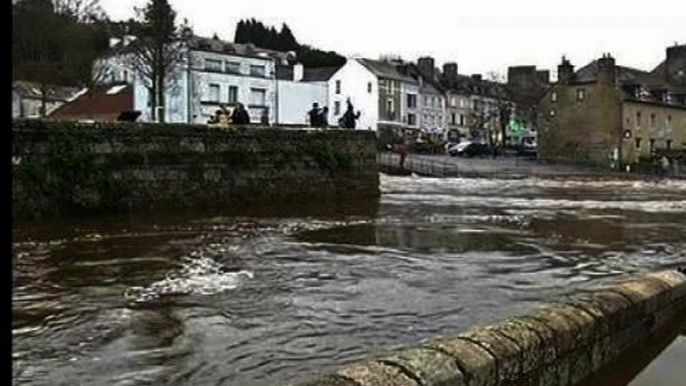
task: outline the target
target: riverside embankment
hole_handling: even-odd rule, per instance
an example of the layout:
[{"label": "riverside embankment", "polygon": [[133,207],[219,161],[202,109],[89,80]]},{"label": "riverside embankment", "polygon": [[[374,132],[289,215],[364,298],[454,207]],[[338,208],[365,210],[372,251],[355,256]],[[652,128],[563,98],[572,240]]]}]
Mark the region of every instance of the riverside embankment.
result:
[{"label": "riverside embankment", "polygon": [[614,362],[619,357],[677,323],[682,323],[686,314],[686,267],[682,270],[650,274],[544,306],[526,314],[515,316],[498,323],[477,327],[459,335],[432,339],[426,343],[410,348],[400,349],[377,358],[349,366],[321,377],[307,386],[477,386],[530,385],[548,386],[577,385],[586,378]]},{"label": "riverside embankment", "polygon": [[83,124],[29,120],[14,120],[12,129],[13,189],[12,206],[14,219],[78,213],[119,212],[213,208],[222,209],[240,206],[248,203],[295,202],[367,198],[377,200],[379,193],[379,180],[376,163],[375,136],[370,132],[334,130],[319,131],[253,127],[236,129],[229,132],[206,126],[146,124]]}]

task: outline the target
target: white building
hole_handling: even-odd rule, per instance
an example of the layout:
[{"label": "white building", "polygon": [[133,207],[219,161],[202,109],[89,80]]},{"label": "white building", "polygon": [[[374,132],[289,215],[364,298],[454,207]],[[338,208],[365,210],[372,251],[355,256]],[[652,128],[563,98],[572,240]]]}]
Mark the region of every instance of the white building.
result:
[{"label": "white building", "polygon": [[41,85],[35,82],[19,81],[14,81],[12,87],[12,118],[39,118],[50,115],[56,109],[61,106],[72,98],[79,92],[78,88],[49,85],[44,87],[46,95],[45,98],[45,114],[41,115],[41,109],[43,102],[43,93]]},{"label": "white building", "polygon": [[[167,122],[206,123],[219,107],[225,104],[230,110],[240,102],[248,109],[252,123],[259,123],[266,119],[271,124],[303,124],[306,111],[314,100],[325,102],[325,86],[302,82],[303,66],[294,66],[295,54],[263,49],[250,44],[235,44],[212,38],[193,37],[185,54],[185,59],[176,72],[171,75],[167,85],[165,105],[165,117]],[[127,55],[124,42],[114,42],[119,47],[118,51],[101,61],[105,74],[105,80],[109,82],[128,82],[134,85],[135,109],[142,112],[141,121],[151,121],[151,100],[147,86],[148,80],[134,72]],[[277,76],[285,68],[290,68],[293,78]]]},{"label": "white building", "polygon": [[328,79],[339,69],[332,67],[309,69],[304,69],[302,65],[297,64],[291,67],[279,67],[277,71],[276,87],[277,103],[277,109],[276,123],[283,125],[309,125],[309,117],[307,113],[312,107],[313,103],[317,103],[321,109],[328,105]]},{"label": "white building", "polygon": [[362,58],[349,58],[344,66],[334,73],[328,81],[328,90],[330,111],[329,120],[330,124],[336,124],[343,115],[347,106],[347,100],[351,101],[356,112],[360,111],[360,117],[355,128],[366,130],[377,130],[381,127],[402,129],[417,125],[416,113],[417,107],[418,83],[400,69],[399,64]]}]

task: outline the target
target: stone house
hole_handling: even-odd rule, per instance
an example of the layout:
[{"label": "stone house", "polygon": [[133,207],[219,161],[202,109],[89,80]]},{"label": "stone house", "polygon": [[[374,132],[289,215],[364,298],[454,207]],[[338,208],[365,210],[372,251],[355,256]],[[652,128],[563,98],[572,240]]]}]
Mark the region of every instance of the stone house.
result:
[{"label": "stone house", "polygon": [[565,58],[558,67],[558,82],[539,100],[539,154],[541,158],[565,159],[577,162],[583,162],[623,169],[656,162],[656,154],[665,151],[686,151],[686,46],[682,45],[668,48],[665,61],[651,72],[617,65],[614,58],[607,54],[575,72],[571,63]]},{"label": "stone house", "polygon": [[538,116],[537,103],[548,90],[550,86],[550,72],[547,70],[540,70],[532,65],[509,66],[508,71],[506,87],[514,106],[510,118],[510,122],[508,126],[506,142],[511,145],[536,144],[537,140],[537,130]]}]

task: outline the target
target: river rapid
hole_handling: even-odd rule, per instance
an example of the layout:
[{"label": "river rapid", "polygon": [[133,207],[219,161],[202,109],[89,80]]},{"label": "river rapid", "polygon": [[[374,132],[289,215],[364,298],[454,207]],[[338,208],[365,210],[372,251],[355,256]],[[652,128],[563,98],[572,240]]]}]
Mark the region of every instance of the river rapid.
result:
[{"label": "river rapid", "polygon": [[454,334],[474,324],[488,322],[606,281],[641,272],[673,268],[686,263],[686,180],[636,181],[596,179],[441,179],[381,176],[382,195],[378,203],[313,204],[307,207],[245,209],[220,213],[135,214],[38,221],[13,225],[13,377],[16,385],[198,385],[263,386],[306,379],[308,375],[405,344],[411,344],[441,334]]}]

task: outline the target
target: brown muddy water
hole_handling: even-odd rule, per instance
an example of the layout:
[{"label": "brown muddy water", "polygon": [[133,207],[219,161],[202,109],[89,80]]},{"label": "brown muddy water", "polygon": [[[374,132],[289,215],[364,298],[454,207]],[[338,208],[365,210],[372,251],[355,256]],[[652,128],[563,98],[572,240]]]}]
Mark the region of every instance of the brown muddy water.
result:
[{"label": "brown muddy water", "polygon": [[[381,176],[383,194],[378,203],[314,203],[309,207],[291,206],[241,210],[224,213],[137,214],[42,221],[15,225],[13,245],[13,378],[16,385],[232,385],[263,386],[301,380],[312,373],[437,335],[455,334],[473,324],[492,321],[601,282],[642,272],[669,269],[686,263],[686,181],[671,181],[438,179]],[[618,385],[686,385],[684,336],[669,335],[648,361],[627,360],[623,368],[608,376]]]}]

